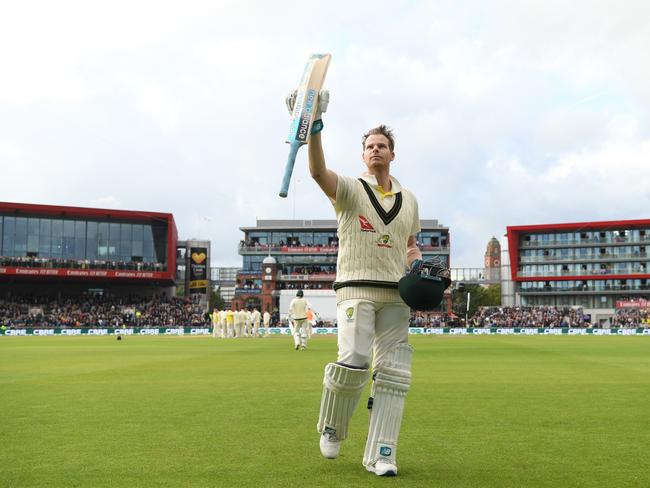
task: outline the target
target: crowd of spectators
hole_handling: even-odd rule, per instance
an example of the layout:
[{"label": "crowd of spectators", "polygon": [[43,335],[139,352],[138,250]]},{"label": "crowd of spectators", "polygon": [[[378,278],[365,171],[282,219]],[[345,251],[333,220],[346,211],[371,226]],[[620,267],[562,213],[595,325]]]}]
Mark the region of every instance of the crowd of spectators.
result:
[{"label": "crowd of spectators", "polygon": [[650,309],[646,308],[626,308],[617,310],[615,316],[611,319],[612,327],[650,327]]},{"label": "crowd of spectators", "polygon": [[[323,285],[320,283],[308,283],[302,282],[292,283],[280,282],[280,289],[323,289]],[[330,286],[328,289],[332,287]]]},{"label": "crowd of spectators", "polygon": [[9,299],[0,297],[0,324],[9,327],[35,327],[40,328],[63,327],[183,327],[204,326],[209,322],[202,309],[190,300],[162,295],[150,297],[133,296],[121,297],[91,294],[84,294],[75,296],[47,297],[32,295],[13,296]]},{"label": "crowd of spectators", "polygon": [[262,244],[257,241],[249,239],[243,240],[245,239],[240,240],[240,248],[252,248],[260,250],[269,250],[280,251],[285,247],[303,248],[307,247],[312,248],[338,248],[338,240],[333,240],[327,244],[303,244],[296,238],[294,239],[289,239],[285,244],[284,240],[281,240],[276,243],[266,244]]},{"label": "crowd of spectators", "polygon": [[[40,328],[63,327],[190,327],[209,326],[209,319],[200,306],[187,299],[162,295],[147,297],[134,295],[117,297],[109,295],[89,294],[51,297],[23,294],[0,299],[0,324],[9,327],[33,327]],[[569,328],[592,327],[589,315],[584,315],[582,308],[560,308],[548,306],[530,307],[482,307],[465,324],[462,318],[438,313],[413,312],[410,322],[410,326],[429,328],[466,326],[470,327],[529,328]],[[628,308],[617,310],[609,325],[613,327],[650,327],[650,308]],[[291,288],[304,288],[306,284],[290,284]]]},{"label": "crowd of spectators", "polygon": [[318,274],[334,274],[336,271],[336,266],[332,265],[331,266],[309,265],[303,266],[294,266],[290,273],[291,274],[299,275]]},{"label": "crowd of spectators", "polygon": [[566,327],[570,328],[591,327],[590,316],[584,314],[582,308],[559,308],[551,306],[524,306],[520,307],[481,307],[476,314],[469,319],[468,327],[494,327],[511,328],[518,327],[543,328]]},{"label": "crowd of spectators", "polygon": [[437,312],[432,313],[412,311],[410,319],[410,327],[438,328],[441,327],[453,327],[457,325],[453,317],[446,314],[442,314]]},{"label": "crowd of spectators", "polygon": [[34,256],[20,256],[16,257],[6,256],[0,257],[0,266],[57,269],[85,269],[118,270],[153,271],[166,271],[166,264],[158,262],[131,261],[111,260],[99,260],[56,258],[45,258]]}]

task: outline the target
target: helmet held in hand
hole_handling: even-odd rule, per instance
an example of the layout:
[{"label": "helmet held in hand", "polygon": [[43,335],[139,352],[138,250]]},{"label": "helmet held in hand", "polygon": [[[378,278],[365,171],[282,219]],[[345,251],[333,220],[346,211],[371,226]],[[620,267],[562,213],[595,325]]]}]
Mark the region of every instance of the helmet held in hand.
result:
[{"label": "helmet held in hand", "polygon": [[418,259],[413,262],[410,270],[398,283],[398,287],[400,295],[404,302],[413,309],[419,311],[429,311],[434,309],[440,305],[444,295],[444,291],[451,285],[450,273],[449,269],[442,266],[442,261],[438,258],[432,258],[423,261]]}]

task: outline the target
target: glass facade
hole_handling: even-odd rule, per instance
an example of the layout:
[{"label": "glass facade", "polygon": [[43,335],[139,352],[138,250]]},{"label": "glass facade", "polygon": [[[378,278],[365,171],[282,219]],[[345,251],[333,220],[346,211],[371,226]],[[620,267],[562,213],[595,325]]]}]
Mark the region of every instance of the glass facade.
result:
[{"label": "glass facade", "polygon": [[650,290],[649,280],[644,278],[642,279],[626,279],[604,280],[577,280],[555,281],[533,281],[521,283],[521,293],[541,293],[564,292],[601,292],[606,293],[612,291],[637,291]]},{"label": "glass facade", "polygon": [[650,268],[650,258],[647,247],[650,243],[650,229],[619,229],[617,230],[589,231],[556,233],[538,233],[524,234],[520,240],[518,276],[522,277],[612,275],[646,274]]},{"label": "glass facade", "polygon": [[338,241],[336,232],[314,231],[304,231],[252,231],[248,232],[245,241],[245,245],[250,246],[265,246],[269,245],[274,246],[326,246],[335,245]]},{"label": "glass facade", "polygon": [[[577,306],[599,309],[614,308],[617,300],[644,298],[650,297],[650,256],[647,251],[650,244],[650,225],[636,224],[637,228],[626,228],[625,223],[600,229],[596,224],[590,224],[588,230],[529,232],[518,230],[518,237],[513,243],[518,246],[519,259],[516,275],[520,278],[535,278],[535,281],[522,281],[517,284],[522,305]],[[566,279],[554,280],[544,278],[566,277]]]},{"label": "glass facade", "polygon": [[94,220],[27,217],[18,217],[5,215],[0,217],[0,255],[4,258],[37,258],[41,260],[110,261],[152,263],[167,263],[167,223],[142,223],[110,222]]},{"label": "glass facade", "polygon": [[448,235],[446,231],[430,231],[426,230],[422,231],[416,235],[417,242],[422,246],[427,247],[437,247],[446,248],[448,245]]}]

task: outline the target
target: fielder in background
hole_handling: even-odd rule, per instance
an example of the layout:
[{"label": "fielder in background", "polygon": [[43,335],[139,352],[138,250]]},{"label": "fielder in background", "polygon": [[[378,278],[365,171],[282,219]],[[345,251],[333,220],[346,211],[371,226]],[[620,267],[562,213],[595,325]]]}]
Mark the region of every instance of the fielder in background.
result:
[{"label": "fielder in background", "polygon": [[271,316],[269,312],[265,311],[263,315],[263,323],[265,331],[265,335],[268,336],[270,335],[270,322]]},{"label": "fielder in background", "polygon": [[307,331],[308,324],[307,317],[307,313],[310,308],[309,302],[304,298],[304,294],[302,290],[298,290],[294,299],[290,302],[288,311],[289,321],[294,324],[291,329],[294,340],[295,349],[306,350],[308,332]]},{"label": "fielder in background", "polygon": [[235,336],[234,327],[235,316],[236,312],[231,309],[228,309],[226,313],[226,337],[228,338],[232,338]]},{"label": "fielder in background", "polygon": [[219,313],[219,329],[221,338],[226,338],[227,336],[226,318],[227,314],[226,310],[221,310]]},{"label": "fielder in background", "polygon": [[313,326],[315,325],[316,321],[316,316],[315,312],[311,309],[307,310],[307,327],[306,325],[307,333],[307,339],[310,339],[313,332]]},{"label": "fielder in background", "polygon": [[213,329],[212,335],[214,339],[215,338],[218,337],[219,333],[218,327],[219,321],[219,312],[217,308],[215,307],[212,314],[211,313],[211,318]]},{"label": "fielder in background", "polygon": [[[367,170],[358,178],[339,175],[327,168],[321,143],[322,113],[326,111],[329,94],[322,94],[319,98],[314,126],[308,145],[310,174],[331,202],[337,217],[339,242],[336,280],[334,284],[337,298],[338,350],[337,360],[325,366],[320,412],[317,424],[321,454],[331,460],[338,456],[342,442],[347,438],[349,422],[373,370],[373,382],[368,407],[370,411],[369,428],[363,460],[366,469],[380,476],[395,476],[397,472],[396,451],[406,395],[411,385],[411,366],[412,348],[408,343],[408,329],[410,309],[401,298],[397,284],[412,262],[422,262],[415,235],[420,231],[418,206],[415,197],[390,175],[391,164],[395,158],[393,132],[383,124],[371,130],[362,137],[362,158]],[[287,99],[287,105],[292,109],[292,93]]]},{"label": "fielder in background", "polygon": [[240,338],[244,337],[245,327],[246,315],[246,311],[242,309],[238,311],[234,310],[234,320],[235,338]]},{"label": "fielder in background", "polygon": [[255,338],[260,336],[259,329],[260,329],[261,315],[257,308],[254,308],[252,312],[252,324],[253,328],[252,330],[252,334]]},{"label": "fielder in background", "polygon": [[252,312],[249,310],[245,310],[245,329],[244,336],[247,337],[251,337],[253,336],[252,327]]}]

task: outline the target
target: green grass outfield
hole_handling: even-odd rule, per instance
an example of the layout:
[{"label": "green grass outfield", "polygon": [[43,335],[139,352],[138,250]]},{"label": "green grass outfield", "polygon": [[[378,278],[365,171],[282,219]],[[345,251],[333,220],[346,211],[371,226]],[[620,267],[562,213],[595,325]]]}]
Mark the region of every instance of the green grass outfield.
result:
[{"label": "green grass outfield", "polygon": [[362,487],[383,486],[422,487],[649,487],[650,477],[650,337],[452,336],[416,336],[411,339],[415,349],[413,386],[408,398],[398,452],[399,476],[393,479],[376,478],[361,466],[368,414],[363,400],[352,421],[351,434],[337,460],[324,460],[319,453],[315,428],[324,365],[335,357],[335,337],[314,336],[307,351],[294,351],[289,336],[224,341],[207,337],[130,336],[119,342],[112,336],[72,337],[0,337],[0,487]]}]

